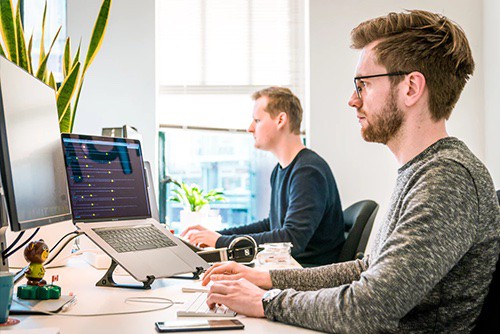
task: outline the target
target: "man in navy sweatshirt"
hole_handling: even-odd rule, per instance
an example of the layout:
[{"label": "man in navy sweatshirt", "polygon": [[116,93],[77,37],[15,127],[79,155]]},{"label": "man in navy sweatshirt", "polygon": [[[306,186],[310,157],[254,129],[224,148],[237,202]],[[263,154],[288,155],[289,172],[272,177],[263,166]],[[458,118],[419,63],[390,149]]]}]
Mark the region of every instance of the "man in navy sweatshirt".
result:
[{"label": "man in navy sweatshirt", "polygon": [[269,217],[260,221],[248,225],[226,229],[218,232],[208,230],[198,225],[187,228],[181,235],[186,236],[191,243],[207,245],[213,247],[227,247],[234,238],[243,235],[249,235],[255,239],[258,244],[278,242],[289,242],[293,243],[292,254],[297,261],[304,265],[322,265],[337,262],[344,241],[344,227],[341,203],[334,177],[327,163],[317,154],[304,146],[300,136],[300,127],[303,111],[299,100],[289,89],[280,87],[270,87],[253,93],[252,97],[255,101],[253,120],[248,130],[254,136],[256,148],[269,151],[277,158],[278,162],[271,175],[271,185],[272,191]]}]

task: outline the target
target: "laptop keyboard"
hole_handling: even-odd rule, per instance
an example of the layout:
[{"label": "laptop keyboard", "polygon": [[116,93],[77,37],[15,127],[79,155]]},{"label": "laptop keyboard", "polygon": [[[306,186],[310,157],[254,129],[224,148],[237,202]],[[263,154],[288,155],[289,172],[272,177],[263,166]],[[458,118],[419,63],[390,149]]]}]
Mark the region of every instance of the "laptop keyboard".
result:
[{"label": "laptop keyboard", "polygon": [[238,314],[231,310],[224,305],[216,306],[212,309],[209,308],[206,302],[207,294],[206,292],[199,292],[196,297],[194,301],[189,305],[187,309],[183,310],[177,311],[177,316],[180,317],[234,317]]},{"label": "laptop keyboard", "polygon": [[119,253],[138,251],[176,246],[176,243],[171,240],[154,226],[151,225],[147,226],[136,226],[113,228],[101,228],[93,229],[96,234],[109,244],[113,249]]}]

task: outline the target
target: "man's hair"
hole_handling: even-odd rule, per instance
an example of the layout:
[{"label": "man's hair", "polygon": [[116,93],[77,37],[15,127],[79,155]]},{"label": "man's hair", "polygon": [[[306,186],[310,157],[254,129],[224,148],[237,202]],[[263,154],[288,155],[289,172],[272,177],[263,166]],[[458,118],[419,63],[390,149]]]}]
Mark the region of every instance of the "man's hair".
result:
[{"label": "man's hair", "polygon": [[[390,13],[385,16],[365,21],[351,31],[352,47],[359,50],[374,41],[379,41],[374,50],[378,63],[386,67],[388,72],[407,72],[418,71],[425,76],[429,92],[429,109],[433,120],[448,119],[467,81],[474,71],[474,62],[469,44],[464,32],[458,25],[442,15],[420,10],[411,10],[400,13]],[[399,83],[404,77],[396,76],[390,78],[393,85]]]},{"label": "man's hair", "polygon": [[262,97],[268,97],[268,102],[266,110],[274,119],[280,112],[285,112],[288,117],[291,132],[295,134],[300,134],[300,126],[302,119],[303,110],[300,101],[297,96],[294,95],[290,89],[282,87],[277,87],[273,86],[257,91],[252,94],[252,99],[256,100]]}]

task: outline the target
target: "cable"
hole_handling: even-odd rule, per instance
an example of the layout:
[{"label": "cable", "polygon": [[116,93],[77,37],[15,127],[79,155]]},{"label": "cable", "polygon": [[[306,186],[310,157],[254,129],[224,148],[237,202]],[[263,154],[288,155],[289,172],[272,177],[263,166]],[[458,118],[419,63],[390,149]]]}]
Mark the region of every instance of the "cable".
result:
[{"label": "cable", "polygon": [[[49,264],[59,255],[69,242],[83,233],[78,231],[75,231],[68,233],[61,238],[52,248],[50,251],[51,252],[68,236],[72,234],[76,234],[75,236],[66,241],[66,243],[60,248],[58,252],[51,257],[44,265],[48,265]],[[16,283],[24,277],[24,274],[29,267],[30,266],[27,266],[17,271],[14,277],[14,283]],[[14,251],[13,252],[17,251],[17,249]]]},{"label": "cable", "polygon": [[20,239],[21,239],[25,232],[26,231],[21,231],[14,241],[13,241],[11,245],[10,245],[2,252],[2,256],[3,256],[9,252],[11,248],[15,246]]},{"label": "cable", "polygon": [[35,235],[39,232],[40,228],[36,228],[36,229],[32,234],[31,236],[27,238],[24,242],[13,250],[8,253],[4,254],[4,259],[8,258],[10,256],[23,247],[34,238]]},{"label": "cable", "polygon": [[47,315],[57,316],[76,317],[89,317],[108,316],[117,315],[138,314],[159,311],[167,309],[171,307],[175,304],[182,304],[184,303],[176,302],[172,301],[171,299],[158,297],[129,297],[124,300],[125,303],[138,303],[161,304],[168,304],[165,306],[148,309],[133,311],[118,312],[100,313],[76,314],[49,312],[42,310],[14,299],[13,301],[31,310]]},{"label": "cable", "polygon": [[[74,231],[67,233],[67,234],[60,238],[58,242],[50,249],[50,252],[53,252],[60,243],[68,236],[72,234],[77,234],[77,236],[78,236],[84,233],[83,232]],[[73,238],[69,240],[73,240],[75,238]],[[67,245],[66,243],[65,247]]]}]

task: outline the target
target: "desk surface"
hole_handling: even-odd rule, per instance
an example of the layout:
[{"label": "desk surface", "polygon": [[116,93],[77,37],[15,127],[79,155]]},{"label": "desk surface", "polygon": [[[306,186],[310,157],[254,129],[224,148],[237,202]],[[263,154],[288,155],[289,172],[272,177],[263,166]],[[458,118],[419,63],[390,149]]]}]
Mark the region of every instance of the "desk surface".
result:
[{"label": "desk surface", "polygon": [[[60,276],[58,284],[63,290],[63,294],[74,293],[77,297],[77,303],[61,315],[50,316],[36,315],[27,316],[17,315],[11,316],[22,321],[17,325],[0,329],[1,332],[19,329],[30,329],[46,327],[58,327],[61,334],[118,333],[157,333],[154,326],[155,322],[160,321],[177,320],[176,312],[181,309],[194,298],[194,294],[185,293],[181,292],[182,287],[199,285],[199,282],[195,281],[176,279],[162,279],[155,281],[151,290],[138,290],[118,288],[96,287],[95,283],[104,275],[105,271],[95,269],[80,258],[71,259],[67,267],[48,269],[45,277],[48,281],[54,273]],[[256,319],[239,316],[237,318],[245,324],[245,331],[220,331],[224,333],[307,333],[312,331],[263,319]],[[133,304],[125,303],[125,299],[130,297],[157,297],[168,298],[175,302],[180,302],[185,304],[175,304],[168,309],[164,310],[145,313],[122,315],[83,317],[69,316],[71,314],[92,314],[134,311],[156,308],[162,305],[154,304]],[[130,276],[115,276],[115,281],[122,283],[136,283]],[[186,320],[191,318],[181,318]]]}]

